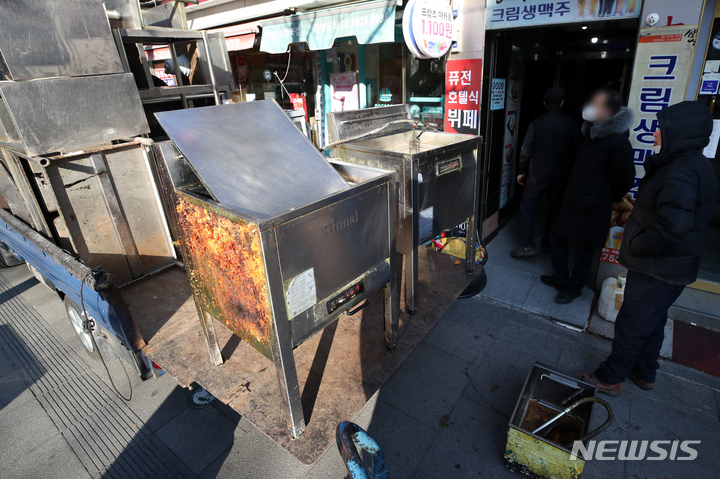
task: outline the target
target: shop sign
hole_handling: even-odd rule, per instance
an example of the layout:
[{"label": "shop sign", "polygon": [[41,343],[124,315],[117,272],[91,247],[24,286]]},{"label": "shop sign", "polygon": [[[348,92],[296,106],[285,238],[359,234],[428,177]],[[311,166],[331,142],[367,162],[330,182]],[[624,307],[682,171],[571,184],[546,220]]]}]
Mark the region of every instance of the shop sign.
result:
[{"label": "shop sign", "polygon": [[288,93],[291,100],[294,110],[303,110],[305,115],[305,121],[308,121],[308,115],[306,99],[304,95],[297,93]]},{"label": "shop sign", "polygon": [[355,36],[359,44],[388,43],[394,42],[395,35],[394,31],[396,0],[383,0],[356,5],[304,13],[261,22],[262,30],[260,50],[269,53],[286,53],[290,43],[307,43],[309,49],[315,51],[331,49],[337,37]]},{"label": "shop sign", "polygon": [[403,36],[410,52],[418,58],[442,58],[450,49],[452,44],[453,26],[453,12],[448,0],[410,0],[406,5],[403,16]]},{"label": "shop sign", "polygon": [[477,135],[479,127],[480,96],[482,89],[482,59],[449,59],[446,64],[446,97],[444,127],[444,131],[451,132]]},{"label": "shop sign", "polygon": [[505,106],[505,95],[506,81],[505,79],[493,78],[491,85],[491,90],[490,111],[503,110]]},{"label": "shop sign", "polygon": [[641,29],[636,54],[629,97],[628,106],[634,113],[634,121],[630,136],[637,173],[632,195],[635,196],[640,180],[644,174],[643,163],[647,157],[653,154],[652,146],[654,141],[653,135],[658,126],[656,114],[671,105],[684,100],[693,59],[697,32],[697,25],[689,25]]},{"label": "shop sign", "polygon": [[487,0],[486,28],[490,30],[495,29],[577,22],[605,21],[639,17],[641,2],[624,2],[581,0]]},{"label": "shop sign", "polygon": [[333,112],[359,109],[359,97],[358,76],[357,72],[340,73],[330,74],[331,98],[331,107]]}]

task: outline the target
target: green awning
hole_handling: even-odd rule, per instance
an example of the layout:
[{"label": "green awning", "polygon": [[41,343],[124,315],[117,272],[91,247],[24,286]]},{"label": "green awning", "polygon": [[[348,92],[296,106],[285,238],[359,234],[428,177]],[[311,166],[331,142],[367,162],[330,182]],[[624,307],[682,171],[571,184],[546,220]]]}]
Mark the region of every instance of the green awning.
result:
[{"label": "green awning", "polygon": [[348,6],[314,11],[261,22],[262,32],[260,50],[269,53],[286,53],[289,44],[306,42],[310,50],[316,51],[332,48],[334,41],[338,38],[355,36],[360,44],[395,42],[394,32],[396,0],[382,0]]}]

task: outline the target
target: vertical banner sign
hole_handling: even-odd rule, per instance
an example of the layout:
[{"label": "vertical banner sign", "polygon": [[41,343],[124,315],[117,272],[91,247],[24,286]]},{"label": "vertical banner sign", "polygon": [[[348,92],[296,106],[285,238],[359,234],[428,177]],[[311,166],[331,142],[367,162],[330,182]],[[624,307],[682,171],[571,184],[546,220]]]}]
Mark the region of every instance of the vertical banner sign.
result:
[{"label": "vertical banner sign", "polygon": [[522,55],[520,51],[514,50],[511,62],[505,108],[504,141],[504,152],[502,170],[502,176],[500,192],[500,209],[513,198],[514,193],[516,170],[516,161],[518,149],[518,131],[524,67],[522,61]]},{"label": "vertical banner sign", "polygon": [[675,26],[640,29],[639,37],[632,77],[628,106],[634,112],[634,121],[630,134],[636,173],[635,183],[630,193],[621,202],[614,204],[609,235],[600,257],[603,262],[619,265],[618,252],[623,236],[625,224],[632,211],[640,181],[644,174],[643,162],[653,153],[654,132],[658,128],[657,113],[671,105],[684,100],[693,59],[697,33],[697,25],[679,25]]},{"label": "vertical banner sign", "polygon": [[482,59],[453,59],[446,62],[446,99],[444,125],[444,131],[457,133],[477,135],[479,131],[480,96],[482,91]]},{"label": "vertical banner sign", "polygon": [[684,100],[693,59],[697,33],[697,25],[685,25],[655,28],[641,29],[636,54],[628,105],[634,113],[635,117],[630,137],[637,172],[632,194],[635,197],[640,179],[644,174],[642,164],[647,157],[653,154],[652,147],[654,140],[653,135],[658,126],[656,114],[671,105]]}]

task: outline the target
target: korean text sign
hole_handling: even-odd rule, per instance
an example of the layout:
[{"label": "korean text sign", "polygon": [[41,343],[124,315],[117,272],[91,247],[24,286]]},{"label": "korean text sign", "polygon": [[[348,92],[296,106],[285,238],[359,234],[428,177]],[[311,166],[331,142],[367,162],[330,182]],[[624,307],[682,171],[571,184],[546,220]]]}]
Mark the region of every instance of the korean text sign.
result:
[{"label": "korean text sign", "polygon": [[637,17],[641,9],[641,2],[631,0],[627,1],[567,0],[487,0],[487,10],[486,23],[487,29],[496,29],[526,26],[575,22],[584,22]]},{"label": "korean text sign", "polygon": [[636,180],[631,194],[635,196],[640,180],[644,174],[643,163],[647,157],[653,154],[654,133],[658,126],[656,114],[671,105],[684,100],[693,58],[697,31],[697,25],[687,25],[641,29],[633,71],[633,78],[627,106],[634,112],[634,120],[630,135],[636,169]]},{"label": "korean text sign", "polygon": [[447,60],[446,71],[446,88],[444,130],[450,132],[477,135],[479,130],[480,108],[480,98],[482,90],[482,59],[477,59]]}]

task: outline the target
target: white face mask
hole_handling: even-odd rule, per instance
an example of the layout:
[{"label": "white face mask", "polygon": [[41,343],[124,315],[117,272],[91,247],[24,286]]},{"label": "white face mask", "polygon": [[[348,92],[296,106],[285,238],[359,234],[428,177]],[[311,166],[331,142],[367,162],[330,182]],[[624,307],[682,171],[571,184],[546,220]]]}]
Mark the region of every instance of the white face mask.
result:
[{"label": "white face mask", "polygon": [[655,154],[659,154],[661,151],[662,146],[661,144],[659,145],[653,145],[653,150]]},{"label": "white face mask", "polygon": [[598,113],[596,108],[595,107],[591,105],[587,105],[583,110],[582,114],[582,118],[588,122],[592,122],[596,121],[598,117]]}]

